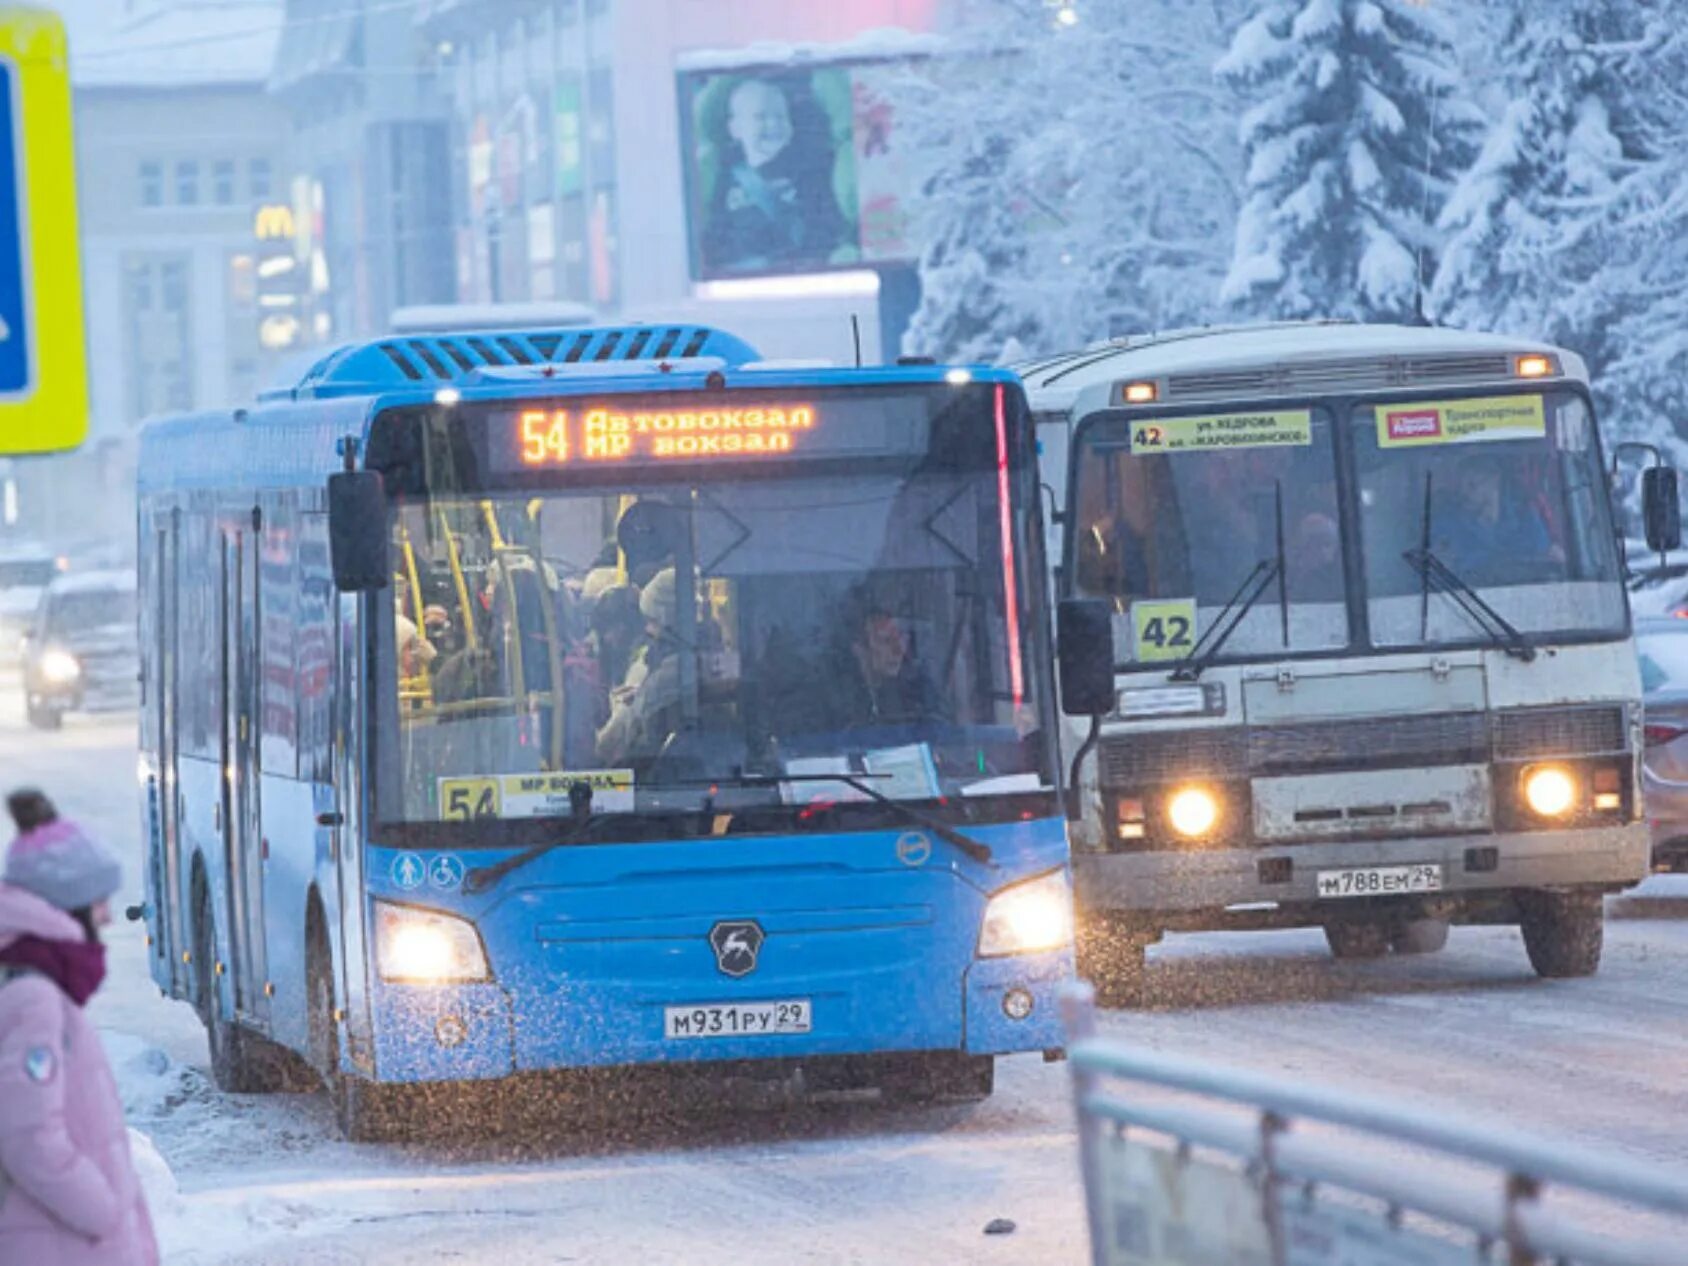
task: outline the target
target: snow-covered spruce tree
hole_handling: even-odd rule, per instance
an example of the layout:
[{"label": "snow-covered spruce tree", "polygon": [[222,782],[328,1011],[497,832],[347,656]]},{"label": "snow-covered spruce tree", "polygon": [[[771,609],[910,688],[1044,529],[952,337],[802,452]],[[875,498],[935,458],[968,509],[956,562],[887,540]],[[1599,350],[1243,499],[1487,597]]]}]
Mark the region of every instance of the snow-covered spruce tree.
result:
[{"label": "snow-covered spruce tree", "polygon": [[1649,16],[1634,0],[1538,0],[1510,16],[1495,62],[1501,76],[1490,129],[1478,157],[1451,194],[1440,221],[1446,235],[1429,307],[1439,323],[1540,337],[1580,351],[1598,375],[1615,353],[1614,328],[1630,304],[1614,281],[1623,270],[1621,259],[1612,258],[1620,192],[1630,176],[1651,163],[1656,142],[1641,93],[1649,86],[1635,77]]},{"label": "snow-covered spruce tree", "polygon": [[1222,298],[1241,316],[1334,317],[1397,321],[1414,319],[1435,262],[1435,221],[1452,182],[1470,161],[1480,117],[1459,88],[1449,31],[1435,11],[1404,0],[1263,0],[1238,31],[1216,71],[1248,100],[1239,135],[1246,157],[1245,198]]},{"label": "snow-covered spruce tree", "polygon": [[910,353],[995,360],[1074,346],[1120,333],[1211,318],[1234,216],[1235,153],[1230,143],[1232,101],[1209,73],[1239,0],[1192,6],[1181,0],[1139,0],[1129,5],[1077,2],[1071,26],[1044,0],[979,0],[965,11],[949,52],[932,60],[899,94],[899,137],[926,161],[916,221],[923,299],[904,344]]},{"label": "snow-covered spruce tree", "polygon": [[1597,224],[1602,261],[1582,287],[1586,297],[1580,307],[1595,314],[1601,326],[1595,344],[1601,353],[1595,379],[1612,438],[1658,442],[1672,450],[1678,463],[1688,461],[1688,34],[1681,25],[1681,0],[1637,0],[1648,22],[1635,39],[1606,41],[1604,47],[1616,60],[1615,72],[1632,83],[1640,111],[1638,155],[1624,167],[1605,217]]}]

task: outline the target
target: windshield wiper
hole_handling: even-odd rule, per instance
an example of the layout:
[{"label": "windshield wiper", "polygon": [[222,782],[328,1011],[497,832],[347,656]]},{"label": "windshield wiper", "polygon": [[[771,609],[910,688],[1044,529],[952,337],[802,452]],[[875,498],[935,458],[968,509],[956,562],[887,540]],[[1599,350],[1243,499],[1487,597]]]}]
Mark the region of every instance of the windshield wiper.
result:
[{"label": "windshield wiper", "polygon": [[1428,547],[1405,551],[1402,556],[1420,575],[1427,593],[1432,586],[1448,595],[1489,638],[1494,645],[1510,656],[1526,663],[1534,661],[1537,654],[1536,648],[1527,636],[1511,623],[1481,596],[1480,592],[1456,573]]},{"label": "windshield wiper", "polygon": [[1281,573],[1283,565],[1281,559],[1258,561],[1226,603],[1214,623],[1179,662],[1169,679],[1176,682],[1195,682],[1211,664],[1248,613],[1258,601],[1274,578]]},{"label": "windshield wiper", "polygon": [[712,781],[743,788],[776,787],[782,783],[839,783],[858,791],[877,803],[890,808],[910,823],[930,832],[975,860],[988,865],[993,864],[993,854],[989,846],[924,813],[886,795],[871,785],[868,779],[887,775],[836,773],[758,775],[739,772],[722,779]]},{"label": "windshield wiper", "polygon": [[571,784],[568,792],[572,817],[568,831],[560,837],[540,843],[489,866],[478,867],[468,871],[463,880],[463,891],[469,895],[476,895],[489,889],[506,875],[554,849],[578,843],[610,815],[595,815],[591,813],[592,787],[582,779]]}]

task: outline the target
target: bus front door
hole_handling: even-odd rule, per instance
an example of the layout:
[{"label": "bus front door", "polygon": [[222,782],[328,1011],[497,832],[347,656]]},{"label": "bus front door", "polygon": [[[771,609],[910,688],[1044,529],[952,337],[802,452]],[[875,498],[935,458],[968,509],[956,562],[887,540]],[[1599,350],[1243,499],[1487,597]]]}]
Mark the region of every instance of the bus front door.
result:
[{"label": "bus front door", "polygon": [[341,594],[336,601],[334,669],[331,683],[336,737],[334,771],[335,801],[339,814],[335,854],[337,868],[340,944],[335,959],[344,1023],[346,1053],[351,1063],[368,1077],[375,1073],[370,1029],[363,842],[365,823],[362,675],[358,670],[363,644],[359,597]]},{"label": "bus front door", "polygon": [[153,640],[157,662],[152,681],[155,691],[147,703],[154,710],[157,757],[155,780],[157,791],[157,851],[152,864],[153,897],[160,917],[155,920],[159,954],[170,966],[172,996],[191,998],[192,980],[179,952],[190,944],[183,922],[189,896],[182,883],[180,856],[182,800],[179,778],[179,660],[180,510],[171,510],[166,525],[157,528],[154,545],[155,636]]},{"label": "bus front door", "polygon": [[225,534],[223,566],[224,641],[222,663],[223,840],[229,899],[227,915],[236,1015],[261,1027],[267,1021],[266,962],[263,928],[263,844],[259,832],[257,698],[258,567],[253,533],[237,528]]}]

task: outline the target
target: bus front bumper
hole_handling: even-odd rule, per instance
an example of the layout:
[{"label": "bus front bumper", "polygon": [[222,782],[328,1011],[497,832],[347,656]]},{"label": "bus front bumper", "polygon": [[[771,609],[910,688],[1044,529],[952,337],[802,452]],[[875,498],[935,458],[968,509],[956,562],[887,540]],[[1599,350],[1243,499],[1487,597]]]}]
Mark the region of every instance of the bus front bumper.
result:
[{"label": "bus front bumper", "polygon": [[[1321,922],[1321,912],[1354,907],[1356,898],[1321,895],[1320,875],[1360,868],[1439,865],[1438,888],[1393,894],[1429,905],[1523,889],[1556,888],[1620,889],[1640,882],[1649,871],[1650,836],[1646,823],[1504,834],[1488,833],[1445,837],[1340,841],[1218,850],[1159,850],[1102,854],[1074,853],[1073,868],[1077,903],[1082,911],[1140,916],[1145,926],[1308,925]],[[1276,910],[1284,917],[1226,918],[1230,915],[1271,915]]]},{"label": "bus front bumper", "polygon": [[1066,951],[974,960],[964,972],[958,1006],[834,991],[813,997],[812,1031],[771,1036],[665,1037],[664,1012],[676,1000],[633,998],[609,984],[600,991],[581,981],[547,996],[515,995],[497,983],[431,986],[384,984],[375,990],[372,1014],[377,1081],[402,1083],[489,1080],[524,1073],[657,1065],[728,1063],[800,1063],[832,1057],[950,1051],[973,1056],[1059,1050],[1065,1044],[1057,1006],[1057,988],[1073,974],[1072,952]]}]

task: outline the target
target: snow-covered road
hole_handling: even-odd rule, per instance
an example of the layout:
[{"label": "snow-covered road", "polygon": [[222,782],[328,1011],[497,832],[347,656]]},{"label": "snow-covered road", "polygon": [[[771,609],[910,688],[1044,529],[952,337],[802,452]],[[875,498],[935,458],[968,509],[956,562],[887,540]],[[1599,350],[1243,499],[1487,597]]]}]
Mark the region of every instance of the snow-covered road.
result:
[{"label": "snow-covered road", "polygon": [[[1030,1057],[1003,1061],[995,1098],[980,1107],[898,1111],[860,1104],[782,1112],[763,1108],[609,1130],[560,1120],[501,1143],[358,1147],[338,1141],[322,1097],[228,1098],[208,1087],[203,1036],[187,1008],[160,1000],[146,977],[137,926],[113,930],[113,978],[96,1003],[137,1127],[153,1137],[181,1189],[158,1210],[173,1263],[716,1262],[753,1263],[1048,1263],[1081,1261],[1084,1241],[1065,1068]],[[1163,1048],[1445,1105],[1654,1159],[1688,1163],[1688,878],[1664,877],[1611,904],[1605,968],[1593,981],[1545,983],[1531,975],[1516,931],[1458,928],[1441,956],[1336,965],[1316,932],[1175,938],[1151,954],[1155,1007],[1108,1018],[1112,1029]],[[140,888],[132,727],[127,719],[71,720],[57,736],[27,731],[10,696],[0,699],[0,749],[9,785],[33,780],[124,849],[134,897]],[[984,1236],[993,1218],[1013,1219],[1012,1235]]]}]

